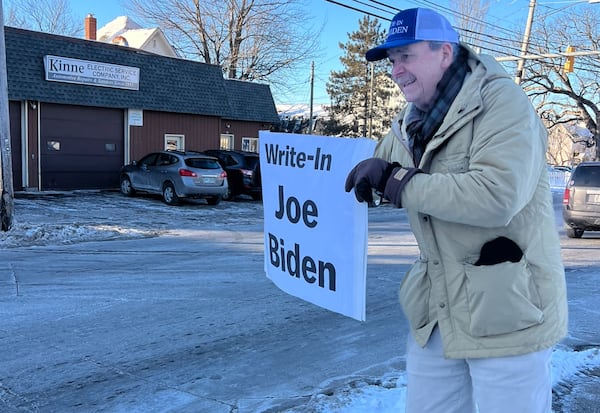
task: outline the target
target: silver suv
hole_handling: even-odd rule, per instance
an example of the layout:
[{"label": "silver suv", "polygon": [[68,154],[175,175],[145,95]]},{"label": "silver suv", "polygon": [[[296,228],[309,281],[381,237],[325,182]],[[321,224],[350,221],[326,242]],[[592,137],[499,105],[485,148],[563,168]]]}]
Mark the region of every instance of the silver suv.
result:
[{"label": "silver suv", "polygon": [[574,169],[564,192],[563,203],[563,218],[566,225],[567,236],[571,238],[581,238],[585,231],[600,231],[600,162],[583,162]]},{"label": "silver suv", "polygon": [[227,175],[215,158],[196,152],[168,151],[161,151],[148,154],[139,160],[123,167],[120,172],[120,192],[127,196],[132,196],[138,191],[160,194],[164,202],[170,205],[178,204],[181,198],[205,198],[209,205],[215,205],[219,203],[224,195],[228,193]]}]

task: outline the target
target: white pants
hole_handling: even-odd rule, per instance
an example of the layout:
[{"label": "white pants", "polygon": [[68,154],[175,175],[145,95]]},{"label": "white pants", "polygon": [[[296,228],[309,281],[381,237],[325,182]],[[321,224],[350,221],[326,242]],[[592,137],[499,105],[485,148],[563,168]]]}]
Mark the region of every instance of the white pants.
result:
[{"label": "white pants", "polygon": [[444,359],[440,333],[437,326],[425,348],[421,348],[409,334],[407,350],[407,390],[406,413],[475,413],[477,405],[479,413],[550,413],[552,400],[551,369],[551,360],[552,348],[519,356],[475,359]]}]

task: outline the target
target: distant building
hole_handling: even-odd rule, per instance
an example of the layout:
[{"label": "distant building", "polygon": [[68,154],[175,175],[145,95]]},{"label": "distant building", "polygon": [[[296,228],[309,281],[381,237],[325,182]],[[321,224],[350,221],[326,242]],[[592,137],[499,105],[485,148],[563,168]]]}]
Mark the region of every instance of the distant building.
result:
[{"label": "distant building", "polygon": [[551,128],[549,133],[548,140],[547,162],[552,165],[567,166],[574,166],[583,161],[594,159],[595,150],[593,135],[588,129],[583,126],[572,124],[558,124]]},{"label": "distant building", "polygon": [[[85,37],[89,40],[95,40],[106,43],[110,43],[133,48],[169,57],[178,57],[176,52],[169,42],[160,28],[143,28],[127,16],[121,16],[108,23],[97,31],[95,37]],[[92,29],[87,29],[87,25],[96,27],[96,20],[91,14],[86,17],[85,22],[86,28],[85,33],[93,33]]]},{"label": "distant building", "polygon": [[305,134],[319,134],[322,130],[323,122],[327,120],[329,116],[326,105],[320,104],[313,105],[312,112],[312,131],[310,131],[311,124],[310,121],[311,109],[309,104],[278,104],[277,109],[278,115],[280,119],[278,130],[283,132]]},{"label": "distant building", "polygon": [[[258,132],[280,123],[269,85],[224,79],[222,67],[173,57],[174,53],[160,30],[139,31],[129,19],[117,19],[98,31],[89,15],[85,22],[86,40],[14,28],[5,27],[5,34],[13,180],[14,190],[57,190],[118,188],[120,166],[151,151],[167,149],[198,150],[222,148],[258,150]],[[105,36],[108,42],[90,40],[98,35]],[[107,29],[114,24],[119,30]]]}]

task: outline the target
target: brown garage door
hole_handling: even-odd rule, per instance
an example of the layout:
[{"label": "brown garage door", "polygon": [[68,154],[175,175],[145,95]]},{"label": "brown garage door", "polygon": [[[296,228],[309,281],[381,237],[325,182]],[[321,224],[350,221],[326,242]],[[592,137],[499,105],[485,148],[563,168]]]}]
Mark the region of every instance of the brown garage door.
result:
[{"label": "brown garage door", "polygon": [[118,173],[124,158],[124,117],[123,110],[89,107],[47,104],[41,104],[41,123],[41,189],[46,190],[55,189],[59,190],[72,189],[105,189],[118,187]]}]

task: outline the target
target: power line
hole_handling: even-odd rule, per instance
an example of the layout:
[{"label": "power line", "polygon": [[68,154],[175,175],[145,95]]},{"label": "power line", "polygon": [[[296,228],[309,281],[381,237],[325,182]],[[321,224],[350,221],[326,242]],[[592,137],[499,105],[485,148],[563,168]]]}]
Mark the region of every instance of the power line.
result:
[{"label": "power line", "polygon": [[[513,42],[515,39],[500,38],[482,33],[457,28],[458,31],[468,32],[476,34],[480,39],[480,41],[488,43],[488,46],[482,45],[480,46],[481,48],[495,53],[504,55],[506,52],[495,49],[492,47],[497,46],[506,47],[506,41]],[[391,21],[391,18],[384,17],[376,14],[369,10],[352,6],[335,0],[324,0],[338,6],[339,6],[371,16],[379,18],[384,20]],[[434,6],[445,11],[448,11],[455,15],[461,16],[462,14],[451,11],[450,9],[438,6],[433,3],[425,1],[425,2],[429,7]],[[371,7],[375,7],[363,1],[355,0],[351,0],[366,6]],[[379,5],[384,5],[381,2],[373,0],[368,0],[372,3]],[[396,12],[402,11],[400,9],[390,6],[386,6]],[[486,37],[493,39],[494,41],[486,41]],[[509,33],[513,33],[505,29],[498,27],[500,29],[505,30]],[[512,48],[516,51],[520,50],[516,47]],[[379,6],[377,10],[383,11]],[[483,24],[487,24],[481,20],[479,20]],[[496,44],[495,40],[501,42]]]},{"label": "power line", "polygon": [[376,4],[387,7],[388,8],[394,11],[394,14],[402,10],[396,7],[391,6],[382,2],[374,0],[370,0],[370,2]]},{"label": "power line", "polygon": [[392,19],[381,16],[375,14],[346,4],[344,4],[334,0],[324,0],[327,2],[346,8],[366,14],[384,20],[390,21]]},{"label": "power line", "polygon": [[[480,43],[475,46],[494,55],[507,56],[511,56],[511,54],[521,54],[519,43],[519,39],[512,37],[504,37],[496,35],[492,35],[482,32],[454,27],[457,31],[470,34],[477,38]],[[469,16],[440,5],[428,0],[411,0],[417,5],[435,9],[459,18],[467,18],[470,20],[481,24],[487,28],[493,28],[498,32],[502,32],[509,36],[513,35],[515,31]],[[401,11],[401,9],[387,5],[379,1],[373,0],[359,1],[361,0],[351,0],[366,7],[374,8],[377,10],[391,13],[395,13]],[[326,0],[327,2],[384,20],[391,21],[391,18],[383,17],[363,8],[354,7],[336,0]],[[532,47],[543,48],[543,44],[530,39],[529,43]],[[542,16],[544,17],[561,11],[565,8],[553,9],[553,11]],[[394,11],[387,11],[377,6],[384,6]]]},{"label": "power line", "polygon": [[[392,11],[386,10],[380,7],[374,6],[369,4],[364,1],[358,0],[351,0],[354,1],[356,3],[358,3],[365,6],[388,13],[397,13],[397,11]],[[381,4],[378,2],[374,2],[372,3]],[[391,10],[400,10],[395,8]],[[386,7],[390,8],[392,7],[388,6]]]}]

